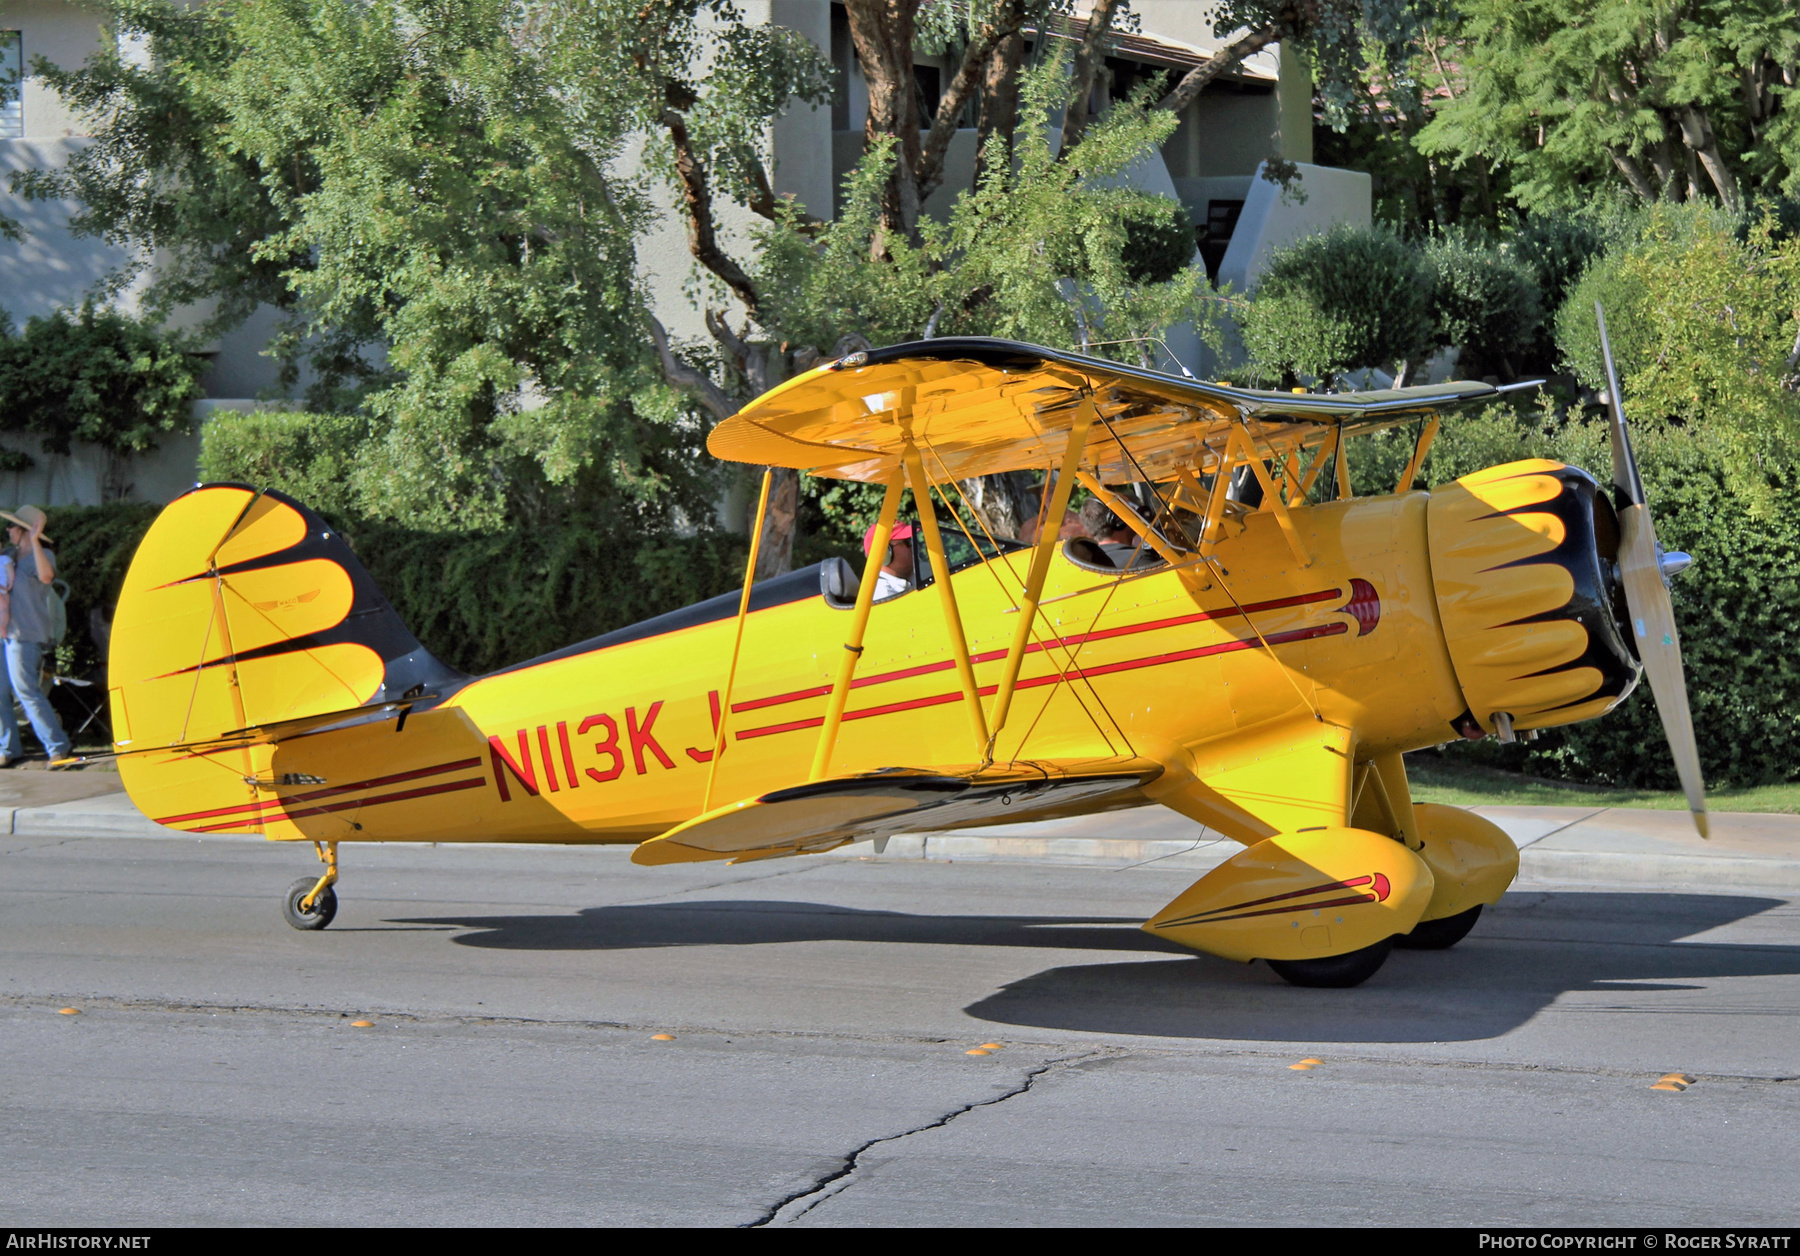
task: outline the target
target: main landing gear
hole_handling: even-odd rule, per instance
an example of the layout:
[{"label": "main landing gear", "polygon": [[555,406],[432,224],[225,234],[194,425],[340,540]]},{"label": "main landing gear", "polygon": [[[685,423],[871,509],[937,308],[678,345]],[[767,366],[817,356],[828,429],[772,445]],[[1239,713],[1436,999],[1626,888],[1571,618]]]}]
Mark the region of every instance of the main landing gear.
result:
[{"label": "main landing gear", "polygon": [[1370,977],[1384,964],[1395,945],[1396,938],[1392,936],[1369,946],[1344,954],[1322,958],[1291,960],[1268,960],[1269,967],[1291,985],[1313,988],[1347,988],[1359,985]]},{"label": "main landing gear", "polygon": [[289,887],[283,903],[284,916],[288,924],[297,930],[310,931],[322,930],[329,925],[335,916],[337,902],[333,886],[337,879],[337,842],[314,842],[319,857],[327,868],[320,878],[301,878]]},{"label": "main landing gear", "polygon": [[1359,950],[1327,958],[1279,961],[1269,960],[1269,967],[1290,984],[1314,988],[1346,988],[1358,985],[1373,975],[1384,963],[1393,949],[1434,950],[1448,949],[1466,937],[1481,916],[1483,906],[1479,905],[1452,916],[1419,923],[1408,934],[1396,935]]},{"label": "main landing gear", "polygon": [[1395,943],[1403,949],[1434,950],[1448,949],[1464,938],[1476,924],[1482,912],[1482,905],[1478,904],[1472,908],[1452,916],[1420,923],[1409,933],[1398,938]]}]

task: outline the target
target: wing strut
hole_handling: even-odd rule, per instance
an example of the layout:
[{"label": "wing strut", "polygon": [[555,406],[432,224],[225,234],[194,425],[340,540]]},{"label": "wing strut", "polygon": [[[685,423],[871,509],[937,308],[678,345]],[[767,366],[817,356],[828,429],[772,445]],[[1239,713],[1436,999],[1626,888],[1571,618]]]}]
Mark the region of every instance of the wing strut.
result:
[{"label": "wing strut", "polygon": [[745,623],[749,606],[772,478],[772,468],[765,469],[752,534],[727,681],[719,711],[719,718],[701,813],[710,811],[714,785],[725,747],[735,681]]},{"label": "wing strut", "polygon": [[867,554],[852,618],[849,637],[836,681],[831,692],[809,779],[816,782],[826,777],[849,692],[863,649],[863,641],[883,560],[889,546],[905,481],[903,470],[897,465],[887,486],[874,534]]},{"label": "wing strut", "polygon": [[1090,391],[1083,395],[1071,430],[1055,489],[1040,523],[1012,641],[1009,646],[994,703],[992,736],[985,742],[984,759],[991,762],[997,739],[1007,720],[1031,630],[1038,610],[1051,559],[1060,539],[1061,526],[1076,479],[1096,408]]},{"label": "wing strut", "polygon": [[1399,494],[1411,491],[1414,481],[1422,469],[1424,461],[1432,446],[1439,431],[1440,421],[1438,416],[1433,415],[1426,424],[1418,439],[1414,451],[1396,484],[1395,493]]},{"label": "wing strut", "polygon": [[939,589],[944,621],[975,738],[977,754],[985,754],[989,743],[987,724],[951,580],[951,575],[935,513],[930,487],[918,449],[912,438],[910,417],[902,420],[906,430],[903,458],[913,491],[935,582]]}]

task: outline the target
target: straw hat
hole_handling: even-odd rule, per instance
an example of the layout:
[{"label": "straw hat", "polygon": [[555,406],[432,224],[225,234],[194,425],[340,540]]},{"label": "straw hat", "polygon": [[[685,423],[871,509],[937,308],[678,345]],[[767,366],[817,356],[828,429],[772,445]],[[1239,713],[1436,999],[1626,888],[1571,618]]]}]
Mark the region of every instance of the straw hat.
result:
[{"label": "straw hat", "polygon": [[[28,532],[35,527],[41,527],[46,519],[44,512],[34,505],[27,504],[19,507],[14,511],[0,510],[0,519],[4,519],[15,525],[25,528]],[[40,532],[40,540],[48,542],[51,538]]]}]

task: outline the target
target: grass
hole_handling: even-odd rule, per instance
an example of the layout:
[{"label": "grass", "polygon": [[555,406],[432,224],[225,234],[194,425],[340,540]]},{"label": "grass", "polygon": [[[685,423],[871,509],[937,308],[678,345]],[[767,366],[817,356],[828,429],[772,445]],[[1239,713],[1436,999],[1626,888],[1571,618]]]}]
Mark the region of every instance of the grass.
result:
[{"label": "grass", "polygon": [[[1451,763],[1432,755],[1414,755],[1406,761],[1413,800],[1461,806],[1509,805],[1641,808],[1684,811],[1687,805],[1681,793],[1582,785],[1533,777],[1482,766]],[[1742,788],[1724,788],[1707,792],[1710,811],[1800,814],[1800,782]]]}]

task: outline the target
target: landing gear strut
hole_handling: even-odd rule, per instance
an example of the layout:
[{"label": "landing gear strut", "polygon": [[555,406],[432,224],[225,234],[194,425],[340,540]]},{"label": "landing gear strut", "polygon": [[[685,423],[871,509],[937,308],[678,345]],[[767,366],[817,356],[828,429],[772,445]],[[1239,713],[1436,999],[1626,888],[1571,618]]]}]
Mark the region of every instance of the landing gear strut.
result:
[{"label": "landing gear strut", "polygon": [[303,878],[289,886],[284,902],[284,916],[290,926],[298,930],[313,931],[324,929],[335,917],[337,902],[333,886],[337,879],[337,842],[314,842],[319,857],[326,866],[324,874],[317,879]]}]

